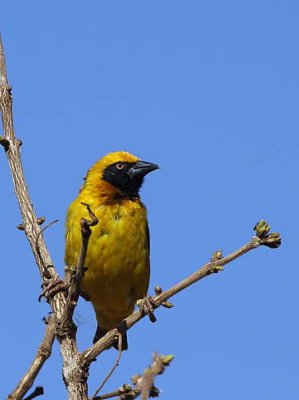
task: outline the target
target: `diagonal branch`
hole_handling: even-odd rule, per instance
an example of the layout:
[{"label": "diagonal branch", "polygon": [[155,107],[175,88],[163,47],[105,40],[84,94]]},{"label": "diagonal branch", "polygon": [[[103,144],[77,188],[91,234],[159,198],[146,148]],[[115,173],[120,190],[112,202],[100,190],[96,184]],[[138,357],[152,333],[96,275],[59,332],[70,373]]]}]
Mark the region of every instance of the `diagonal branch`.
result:
[{"label": "diagonal branch", "polygon": [[15,390],[8,396],[7,400],[21,400],[23,397],[32,386],[34,381],[41,369],[46,360],[50,357],[51,351],[55,336],[55,321],[53,317],[48,317],[45,335],[42,342],[39,347],[36,355],[30,367],[19,383]]},{"label": "diagonal branch", "polygon": [[[222,270],[223,266],[242,256],[244,254],[261,246],[273,247],[274,248],[279,246],[281,242],[280,237],[278,233],[273,233],[268,235],[269,229],[266,235],[257,230],[257,236],[254,236],[249,242],[227,256],[223,258],[221,252],[215,252],[211,261],[206,264],[198,270],[167,290],[162,292],[153,298],[154,308],[157,308],[164,305],[168,308],[167,300],[196,282],[210,275],[218,272]],[[124,333],[146,315],[139,310],[138,310],[122,321],[117,328],[111,330],[91,347],[81,354],[81,360],[85,365],[89,365],[103,350],[112,345],[119,331]],[[265,221],[261,221],[261,223],[265,223]]]}]

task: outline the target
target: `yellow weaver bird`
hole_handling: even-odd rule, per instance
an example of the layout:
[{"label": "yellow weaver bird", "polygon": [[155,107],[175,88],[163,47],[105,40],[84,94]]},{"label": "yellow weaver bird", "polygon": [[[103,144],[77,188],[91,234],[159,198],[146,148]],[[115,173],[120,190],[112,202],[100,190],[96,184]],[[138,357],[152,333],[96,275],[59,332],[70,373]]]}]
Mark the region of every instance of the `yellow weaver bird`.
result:
[{"label": "yellow weaver bird", "polygon": [[[66,267],[77,266],[81,247],[81,233],[80,222],[81,218],[88,218],[88,212],[82,202],[87,203],[100,222],[92,228],[85,263],[86,270],[81,283],[81,293],[84,298],[92,302],[96,315],[98,326],[94,340],[98,340],[109,330],[116,327],[121,321],[133,312],[136,301],[146,296],[148,288],[150,271],[149,248],[149,234],[146,209],[139,197],[139,191],[145,175],[159,167],[155,164],[146,162],[127,152],[120,151],[108,154],[94,164],[88,171],[83,185],[78,196],[71,204],[67,212],[65,262]],[[122,336],[122,349],[127,349],[127,338],[125,332]],[[114,347],[118,348],[115,342]]]}]

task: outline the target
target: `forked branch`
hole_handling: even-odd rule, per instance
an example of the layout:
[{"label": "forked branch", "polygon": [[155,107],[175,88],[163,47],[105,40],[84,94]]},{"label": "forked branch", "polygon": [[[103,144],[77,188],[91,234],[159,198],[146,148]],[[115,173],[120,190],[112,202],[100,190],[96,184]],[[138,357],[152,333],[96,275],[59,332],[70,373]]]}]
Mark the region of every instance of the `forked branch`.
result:
[{"label": "forked branch", "polygon": [[153,361],[151,365],[144,371],[142,375],[135,375],[131,377],[131,379],[133,386],[129,384],[125,384],[119,388],[115,391],[106,394],[101,396],[93,397],[92,400],[103,400],[112,398],[117,397],[122,400],[133,400],[141,395],[142,400],[146,400],[150,397],[158,397],[160,393],[159,389],[154,385],[154,380],[156,376],[162,374],[167,366],[169,366],[174,357],[171,355],[159,355],[155,352],[153,355]]}]

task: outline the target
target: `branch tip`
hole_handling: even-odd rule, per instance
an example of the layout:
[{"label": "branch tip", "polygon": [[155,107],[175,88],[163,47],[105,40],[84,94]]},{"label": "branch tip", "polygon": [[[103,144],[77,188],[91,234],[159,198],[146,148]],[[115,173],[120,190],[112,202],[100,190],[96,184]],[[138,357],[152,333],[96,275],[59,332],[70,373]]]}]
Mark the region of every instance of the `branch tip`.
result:
[{"label": "branch tip", "polygon": [[265,238],[266,236],[269,232],[271,228],[265,220],[259,220],[261,221],[257,222],[253,229],[256,233],[256,236],[260,238]]},{"label": "branch tip", "polygon": [[174,307],[174,304],[169,301],[166,300],[166,301],[161,302],[161,306],[165,308],[168,308],[169,309]]},{"label": "branch tip", "polygon": [[278,248],[281,244],[281,238],[280,233],[276,232],[274,232],[265,237],[262,243],[261,244],[267,247],[272,248]]},{"label": "branch tip", "polygon": [[261,239],[261,245],[271,248],[278,248],[281,244],[281,238],[280,233],[276,232],[272,233],[269,234],[271,228],[265,220],[260,220],[254,227],[254,229],[258,238]]},{"label": "branch tip", "polygon": [[174,355],[161,355],[160,358],[161,361],[164,366],[169,366],[172,361],[173,361],[174,357]]}]

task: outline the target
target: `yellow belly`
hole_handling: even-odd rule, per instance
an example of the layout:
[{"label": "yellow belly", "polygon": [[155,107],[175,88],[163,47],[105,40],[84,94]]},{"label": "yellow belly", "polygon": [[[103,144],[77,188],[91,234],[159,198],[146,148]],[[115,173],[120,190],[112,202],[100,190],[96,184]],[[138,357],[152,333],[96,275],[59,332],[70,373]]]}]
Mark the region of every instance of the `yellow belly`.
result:
[{"label": "yellow belly", "polygon": [[133,311],[136,300],[146,295],[149,281],[149,251],[148,244],[146,210],[140,201],[122,200],[120,204],[100,205],[94,204],[86,199],[78,198],[72,204],[69,209],[66,225],[66,250],[65,261],[68,266],[77,264],[81,246],[80,217],[88,218],[85,208],[79,202],[84,201],[89,203],[93,211],[99,219],[99,223],[93,228],[89,243],[85,264],[87,270],[82,281],[81,287],[93,304],[99,325],[105,329],[110,329],[116,325]]}]

